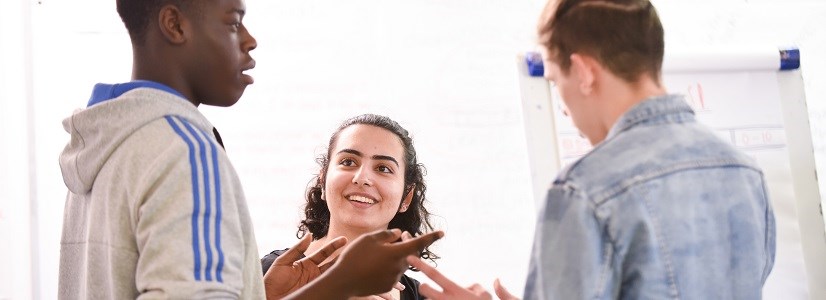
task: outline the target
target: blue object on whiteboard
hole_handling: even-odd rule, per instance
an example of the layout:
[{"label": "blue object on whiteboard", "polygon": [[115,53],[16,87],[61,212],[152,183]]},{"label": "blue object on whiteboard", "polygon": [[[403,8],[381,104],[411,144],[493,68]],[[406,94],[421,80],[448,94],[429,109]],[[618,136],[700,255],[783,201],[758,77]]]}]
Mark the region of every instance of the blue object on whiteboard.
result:
[{"label": "blue object on whiteboard", "polygon": [[527,69],[530,76],[535,77],[542,77],[544,74],[544,68],[542,58],[540,54],[536,52],[527,52],[525,55],[525,60],[527,65]]},{"label": "blue object on whiteboard", "polygon": [[[785,49],[783,50],[779,50],[780,58],[780,70],[792,70],[799,69],[800,65],[800,53],[799,49]],[[533,77],[542,77],[544,74],[544,68],[542,58],[540,54],[536,52],[527,52],[525,55],[525,59],[529,75]]]},{"label": "blue object on whiteboard", "polygon": [[780,70],[792,70],[800,68],[800,54],[799,49],[788,49],[784,50],[780,50]]}]

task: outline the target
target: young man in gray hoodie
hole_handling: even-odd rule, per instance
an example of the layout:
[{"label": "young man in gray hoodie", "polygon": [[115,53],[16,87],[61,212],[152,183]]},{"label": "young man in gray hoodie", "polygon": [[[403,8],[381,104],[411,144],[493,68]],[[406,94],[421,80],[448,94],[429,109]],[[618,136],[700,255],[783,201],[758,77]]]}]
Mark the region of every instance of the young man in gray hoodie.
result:
[{"label": "young man in gray hoodie", "polygon": [[[374,294],[389,290],[407,266],[403,257],[417,252],[440,236],[439,232],[402,243],[391,243],[400,237],[399,231],[382,231],[352,242],[333,266],[318,264],[345,244],[343,240],[333,241],[320,251],[268,275],[292,285],[271,285],[275,280],[262,279],[258,252],[246,201],[237,175],[228,158],[217,130],[197,109],[200,104],[226,106],[235,104],[253,79],[244,72],[256,66],[249,52],[258,45],[242,22],[246,8],[243,0],[117,0],[118,11],[129,32],[133,48],[133,80],[126,83],[96,85],[86,108],[78,111],[63,121],[64,128],[72,137],[59,158],[62,174],[69,191],[65,205],[59,276],[59,297],[68,299],[201,298],[264,298],[266,284],[268,296],[290,294],[295,298],[344,299],[349,296]],[[360,253],[372,253],[368,259]]]}]

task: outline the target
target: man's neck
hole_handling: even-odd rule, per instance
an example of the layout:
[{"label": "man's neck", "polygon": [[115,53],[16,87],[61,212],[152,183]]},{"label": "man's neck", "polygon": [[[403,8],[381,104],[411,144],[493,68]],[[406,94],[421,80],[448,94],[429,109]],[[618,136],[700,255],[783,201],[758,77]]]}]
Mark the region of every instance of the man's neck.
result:
[{"label": "man's neck", "polygon": [[652,97],[664,95],[667,93],[664,87],[659,80],[654,80],[647,76],[643,76],[638,82],[632,83],[628,83],[614,76],[608,80],[604,80],[598,96],[601,102],[600,109],[598,113],[600,117],[599,122],[599,132],[595,133],[593,137],[588,137],[592,144],[595,145],[603,141],[612,127],[619,119],[623,115],[634,106]]},{"label": "man's neck", "polygon": [[162,51],[152,50],[152,47],[144,46],[133,46],[133,55],[132,80],[145,80],[157,82],[165,85],[175,90],[196,106],[200,104],[194,100],[195,98],[186,81],[186,77],[179,70],[177,61]]}]

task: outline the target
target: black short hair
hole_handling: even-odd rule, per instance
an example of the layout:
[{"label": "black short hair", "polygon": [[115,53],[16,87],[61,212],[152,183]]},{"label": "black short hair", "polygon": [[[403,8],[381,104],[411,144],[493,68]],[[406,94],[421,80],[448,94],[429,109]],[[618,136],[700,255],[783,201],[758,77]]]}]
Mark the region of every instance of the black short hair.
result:
[{"label": "black short hair", "polygon": [[183,10],[191,6],[188,4],[204,0],[116,0],[117,11],[123,22],[128,32],[133,43],[142,44],[144,41],[148,26],[152,21],[154,16],[159,12],[160,8],[166,5],[175,5]]}]

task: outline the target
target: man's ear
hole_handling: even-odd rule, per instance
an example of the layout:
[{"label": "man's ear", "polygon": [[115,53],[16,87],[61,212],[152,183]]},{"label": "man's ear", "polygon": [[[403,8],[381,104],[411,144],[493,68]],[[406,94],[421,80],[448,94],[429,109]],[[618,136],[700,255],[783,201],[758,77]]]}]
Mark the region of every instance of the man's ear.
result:
[{"label": "man's ear", "polygon": [[185,28],[187,26],[184,14],[177,6],[169,4],[171,5],[166,5],[161,8],[158,14],[158,24],[161,34],[169,43],[176,44],[180,44],[186,41]]},{"label": "man's ear", "polygon": [[571,64],[571,73],[575,74],[579,83],[578,87],[583,95],[590,95],[594,89],[596,84],[595,80],[599,67],[594,59],[590,57],[575,53],[570,56]]},{"label": "man's ear", "polygon": [[416,191],[416,185],[412,183],[412,188],[411,186],[410,190],[403,200],[401,206],[399,210],[400,213],[406,212],[408,210],[409,206],[411,203],[414,195]]}]

